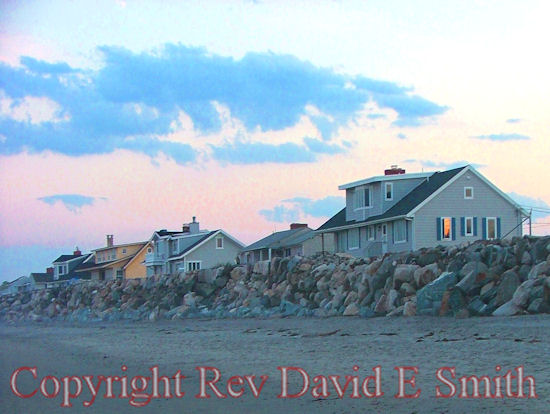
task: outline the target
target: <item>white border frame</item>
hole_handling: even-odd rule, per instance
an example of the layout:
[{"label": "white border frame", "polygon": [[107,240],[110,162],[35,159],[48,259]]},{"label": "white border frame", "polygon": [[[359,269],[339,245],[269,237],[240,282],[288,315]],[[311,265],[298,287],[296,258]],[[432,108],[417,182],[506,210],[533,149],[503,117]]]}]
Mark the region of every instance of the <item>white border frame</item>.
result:
[{"label": "white border frame", "polygon": [[[497,240],[498,238],[497,221],[497,217],[486,217],[485,224],[486,228],[485,229],[486,240]],[[494,220],[494,230],[495,236],[494,238],[490,238],[489,235],[489,220]]]},{"label": "white border frame", "polygon": [[[474,218],[472,217],[464,217],[464,237],[470,237],[474,236]],[[471,233],[468,233],[467,230],[468,229],[467,222],[469,220],[471,220]]]},{"label": "white border frame", "polygon": [[[383,182],[384,197],[384,201],[393,201],[394,189],[393,182]],[[387,194],[386,187],[387,186],[389,185],[391,188],[391,198],[387,198]]]},{"label": "white border frame", "polygon": [[[441,230],[441,241],[451,241],[454,239],[453,238],[452,217],[442,217],[440,218],[441,222],[441,226],[440,224]],[[444,220],[449,218],[450,226],[449,238],[445,238],[444,235]]]}]

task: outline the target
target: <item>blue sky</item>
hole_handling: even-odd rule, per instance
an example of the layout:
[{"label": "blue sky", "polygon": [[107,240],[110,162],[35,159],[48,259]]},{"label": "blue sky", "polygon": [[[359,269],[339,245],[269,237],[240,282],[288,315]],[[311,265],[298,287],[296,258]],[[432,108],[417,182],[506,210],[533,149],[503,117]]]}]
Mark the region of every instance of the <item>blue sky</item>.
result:
[{"label": "blue sky", "polygon": [[[311,1],[142,1],[104,0],[89,2],[27,0],[0,3],[0,262],[6,279],[46,268],[49,258],[79,246],[84,251],[103,246],[105,234],[113,234],[120,243],[147,239],[156,228],[178,228],[195,214],[206,228],[223,228],[247,244],[298,220],[316,228],[345,204],[337,185],[379,174],[391,164],[399,164],[409,172],[438,170],[472,164],[504,191],[543,208],[550,204],[550,189],[537,183],[547,181],[550,75],[550,58],[547,52],[549,3],[545,1]],[[548,232],[550,219],[538,214],[538,232]]]}]

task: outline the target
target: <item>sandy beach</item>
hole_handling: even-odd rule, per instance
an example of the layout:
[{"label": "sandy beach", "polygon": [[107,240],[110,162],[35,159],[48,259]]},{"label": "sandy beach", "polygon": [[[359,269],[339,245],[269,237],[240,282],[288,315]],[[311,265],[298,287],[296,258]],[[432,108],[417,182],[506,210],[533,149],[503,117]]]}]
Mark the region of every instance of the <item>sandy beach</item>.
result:
[{"label": "sandy beach", "polygon": [[[0,369],[3,385],[0,391],[2,412],[11,413],[46,412],[165,412],[169,413],[318,412],[336,413],[375,412],[436,412],[453,413],[477,411],[497,412],[542,412],[546,410],[550,393],[550,371],[547,366],[550,334],[550,315],[505,318],[475,318],[465,319],[420,317],[392,319],[330,318],[323,319],[307,318],[168,321],[155,323],[102,323],[85,325],[51,324],[1,325]],[[80,397],[71,399],[72,408],[61,408],[63,389],[62,377],[94,375],[113,376],[128,376],[128,384],[135,375],[151,376],[150,367],[158,366],[159,375],[173,376],[179,369],[186,378],[181,381],[182,398],[154,398],[143,408],[132,407],[128,398],[104,398],[105,384],[101,385],[95,401],[87,409],[82,403],[91,400],[91,394],[85,384]],[[495,365],[502,365],[502,372],[522,366],[526,375],[534,376],[538,399],[486,399],[436,398],[436,385],[445,394],[451,389],[436,379],[435,372],[443,366],[456,367],[456,375],[496,376]],[[330,380],[328,384],[329,398],[316,398],[311,394],[314,376],[340,375],[342,386],[346,375],[357,376],[360,381],[374,373],[373,368],[379,365],[381,370],[381,390],[385,395],[375,398],[351,398],[351,385],[341,399]],[[281,392],[281,371],[276,368],[285,366],[302,368],[310,377],[310,388],[299,398],[276,398]],[[41,378],[50,375],[60,379],[61,389],[57,397],[45,398],[39,390],[32,398],[19,398],[10,389],[9,378],[15,370],[23,366],[36,367],[36,380],[30,371],[21,371],[15,384],[19,392],[26,395],[39,388]],[[217,388],[228,398],[217,398],[211,387],[205,387],[210,399],[195,398],[200,391],[200,372],[196,367],[218,368],[221,375]],[[417,366],[416,389],[406,383],[405,392],[411,394],[421,389],[418,399],[393,397],[398,391],[398,373],[395,366]],[[241,375],[255,375],[254,383],[259,386],[262,374],[269,376],[256,399],[246,381],[232,389],[245,391],[239,398],[232,398],[227,391],[227,379]],[[288,371],[288,395],[299,393],[304,385],[302,375],[297,371]],[[121,392],[121,382],[115,382],[113,386],[115,397]],[[50,380],[45,391],[54,393],[54,383]],[[207,379],[213,379],[215,372],[206,370]],[[125,373],[120,369],[123,365],[129,367]],[[406,379],[410,378],[412,371],[406,371]]]}]

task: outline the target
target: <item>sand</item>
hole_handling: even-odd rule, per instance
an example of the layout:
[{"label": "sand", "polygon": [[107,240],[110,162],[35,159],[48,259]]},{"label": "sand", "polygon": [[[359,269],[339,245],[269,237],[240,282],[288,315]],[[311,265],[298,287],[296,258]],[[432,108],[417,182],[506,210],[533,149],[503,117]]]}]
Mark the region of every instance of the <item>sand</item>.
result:
[{"label": "sand", "polygon": [[[475,318],[465,319],[418,317],[412,318],[307,318],[167,321],[161,322],[102,323],[79,325],[65,323],[0,325],[0,371],[2,378],[0,393],[0,413],[68,412],[104,413],[108,412],[219,413],[293,413],[440,412],[445,413],[478,412],[547,412],[550,395],[549,343],[550,335],[550,314],[507,318]],[[158,366],[159,375],[173,376],[179,369],[186,378],[181,381],[183,398],[153,398],[144,408],[134,408],[127,398],[104,398],[106,384],[102,383],[97,397],[89,409],[83,406],[83,401],[90,401],[91,395],[86,385],[80,396],[71,400],[72,408],[62,408],[64,387],[61,379],[60,394],[47,400],[39,391],[31,398],[19,398],[10,390],[9,381],[13,371],[22,366],[36,367],[37,379],[28,371],[22,371],[17,378],[18,391],[27,394],[38,388],[43,377],[50,375],[55,377],[92,375],[127,376],[129,381],[136,375],[151,376],[150,367]],[[534,377],[538,398],[465,399],[461,398],[436,398],[436,385],[445,395],[450,389],[436,378],[435,372],[443,366],[456,367],[456,375],[496,376],[495,365],[502,366],[501,374],[523,365],[525,374]],[[281,372],[276,367],[301,367],[312,379],[319,375],[327,377],[329,397],[317,398],[311,394],[312,384],[303,396],[296,398],[276,398],[281,392]],[[342,386],[346,375],[357,376],[360,384],[376,367],[380,365],[382,397],[351,399],[352,389],[347,389],[344,397],[340,399],[328,376],[339,375]],[[205,389],[212,398],[199,400],[200,374],[196,367],[216,367],[221,373],[218,389],[228,398],[217,398],[211,388]],[[416,389],[407,384],[404,391],[411,394],[420,389],[421,393],[417,399],[393,397],[398,391],[398,373],[395,366],[417,366]],[[259,385],[261,375],[269,376],[256,399],[244,377],[242,388],[238,379],[233,380],[233,391],[245,390],[240,398],[232,398],[225,387],[230,376],[255,375],[254,384]],[[289,372],[288,393],[298,393],[304,383],[298,372]],[[116,397],[121,391],[121,381],[115,381],[112,388]],[[45,391],[53,392],[54,385],[51,379]],[[208,379],[214,376],[214,371],[207,371]],[[129,367],[125,373],[120,369],[123,365]],[[407,371],[407,379],[414,373]],[[447,370],[444,377],[451,378]]]}]

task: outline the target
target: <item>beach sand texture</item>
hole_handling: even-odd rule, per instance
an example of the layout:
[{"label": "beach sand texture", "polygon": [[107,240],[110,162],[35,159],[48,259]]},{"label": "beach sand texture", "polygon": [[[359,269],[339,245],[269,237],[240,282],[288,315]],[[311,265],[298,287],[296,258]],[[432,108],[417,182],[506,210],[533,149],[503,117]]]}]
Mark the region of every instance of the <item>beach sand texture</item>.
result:
[{"label": "beach sand texture", "polygon": [[[550,395],[549,343],[550,335],[550,314],[518,317],[461,319],[428,317],[363,319],[354,317],[314,318],[188,320],[132,323],[97,323],[85,325],[72,325],[67,323],[0,325],[0,370],[3,384],[0,390],[0,411],[4,413],[76,412],[95,413],[117,412],[166,413],[346,413],[389,412],[421,413],[506,412],[547,412]],[[13,371],[22,366],[37,367],[37,380],[28,372],[21,372],[16,384],[21,392],[31,392],[44,376],[123,375],[151,375],[150,368],[156,365],[161,375],[173,376],[179,369],[186,378],[182,382],[183,398],[154,399],[144,408],[133,408],[125,398],[105,399],[103,385],[92,407],[86,408],[82,403],[91,397],[85,386],[80,397],[73,399],[71,408],[61,408],[62,396],[48,399],[38,393],[29,399],[18,398],[10,389],[9,380]],[[435,378],[436,369],[445,366],[456,366],[457,375],[496,376],[495,365],[501,365],[503,372],[520,366],[536,380],[537,399],[485,399],[435,398],[437,384],[446,393],[449,389]],[[309,392],[299,398],[287,399],[276,398],[281,391],[281,374],[277,366],[301,367],[310,375],[340,375],[343,384],[345,375],[356,375],[361,379],[373,374],[372,368],[381,365],[381,397],[352,399],[349,391],[344,398],[338,398],[333,387],[329,384],[330,397],[323,399],[314,398]],[[210,399],[196,399],[200,383],[198,366],[216,367],[221,371],[220,390],[227,394],[225,385],[229,377],[236,375],[256,375],[257,385],[262,374],[269,376],[257,399],[246,384],[241,398],[216,398],[209,388]],[[406,387],[408,393],[421,389],[419,399],[394,399],[398,382],[396,366],[418,366],[417,388]],[[293,371],[289,376],[288,392],[297,393],[302,385],[301,376]],[[119,382],[112,386],[116,395],[120,392]],[[123,364],[128,367],[127,373],[120,370]]]}]

